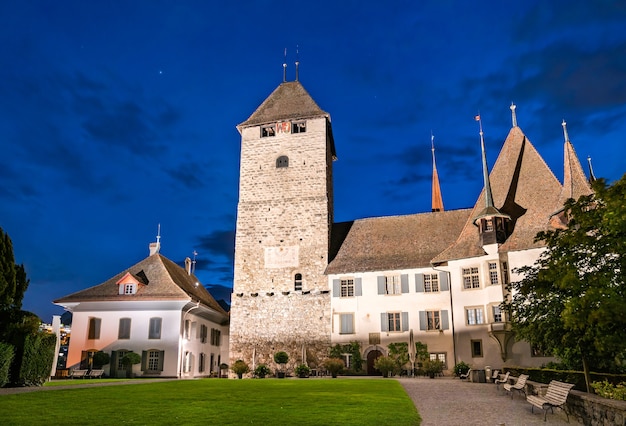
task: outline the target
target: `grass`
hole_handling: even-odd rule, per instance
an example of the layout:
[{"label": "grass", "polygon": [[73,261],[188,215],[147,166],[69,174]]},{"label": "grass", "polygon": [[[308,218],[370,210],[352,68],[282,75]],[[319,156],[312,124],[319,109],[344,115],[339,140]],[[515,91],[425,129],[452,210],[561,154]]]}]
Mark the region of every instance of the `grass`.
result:
[{"label": "grass", "polygon": [[[250,424],[277,425],[378,425],[382,424],[407,425],[420,425],[420,418],[412,402],[398,381],[377,379],[293,379],[233,380],[206,379],[202,380],[178,380],[151,383],[144,379],[137,384],[121,384],[113,386],[94,386],[6,395],[0,395],[0,410],[3,425],[102,424],[164,425],[169,424],[184,425],[207,424],[232,425]],[[60,382],[72,385],[77,380]],[[95,380],[86,382],[95,384]]]}]

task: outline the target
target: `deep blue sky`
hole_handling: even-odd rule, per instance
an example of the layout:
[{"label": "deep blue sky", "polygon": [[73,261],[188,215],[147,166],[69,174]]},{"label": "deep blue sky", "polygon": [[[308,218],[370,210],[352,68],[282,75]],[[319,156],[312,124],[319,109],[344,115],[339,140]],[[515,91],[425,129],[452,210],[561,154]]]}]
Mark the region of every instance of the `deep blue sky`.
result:
[{"label": "deep blue sky", "polygon": [[626,5],[616,1],[334,1],[26,1],[0,2],[0,153],[0,226],[12,237],[17,263],[24,263],[31,281],[23,306],[47,320],[63,312],[51,300],[102,282],[148,255],[148,247],[161,223],[162,254],[178,262],[198,251],[197,274],[205,285],[232,286],[233,240],[238,192],[239,136],[235,126],[246,119],[282,80],[283,52],[287,48],[288,80],[293,80],[297,45],[301,82],[320,106],[331,114],[338,157],[335,167],[335,220],[430,211],[430,135],[433,131],[445,209],[472,207],[482,188],[478,130],[474,117],[480,110],[491,165],[511,125],[510,103],[517,104],[518,123],[558,178],[562,179],[563,138],[561,120],[567,120],[569,135],[582,162],[591,155],[596,175],[615,181],[626,171],[626,30]]}]

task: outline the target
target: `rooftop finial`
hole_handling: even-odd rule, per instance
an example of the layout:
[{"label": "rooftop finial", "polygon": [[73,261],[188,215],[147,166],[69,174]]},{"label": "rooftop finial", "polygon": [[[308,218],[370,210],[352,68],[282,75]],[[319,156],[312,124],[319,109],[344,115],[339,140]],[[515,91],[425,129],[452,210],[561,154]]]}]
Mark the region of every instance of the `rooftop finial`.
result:
[{"label": "rooftop finial", "polygon": [[156,238],[157,241],[149,244],[149,250],[150,256],[154,254],[159,253],[160,249],[160,237],[161,239],[160,232],[160,222],[158,225],[157,237]]},{"label": "rooftop finial", "polygon": [[194,250],[193,253],[193,257],[191,267],[191,274],[193,274],[195,273],[196,257],[198,254],[196,250]]},{"label": "rooftop finial", "polygon": [[590,156],[587,157],[589,172],[589,182],[591,183],[595,182],[596,178],[594,173]]},{"label": "rooftop finial", "polygon": [[283,71],[283,82],[286,82],[286,73],[287,65],[286,61],[287,55],[287,48],[284,49],[284,54]]},{"label": "rooftop finial", "polygon": [[435,159],[434,136],[431,130],[431,146],[433,167],[432,186],[432,211],[434,212],[443,211],[444,209],[441,191],[439,183],[438,174]]},{"label": "rooftop finial", "polygon": [[516,109],[516,105],[512,102],[510,107],[512,114],[512,125],[513,127],[517,127]]},{"label": "rooftop finial", "polygon": [[297,45],[296,50],[296,60],[295,64],[296,72],[295,81],[299,81],[299,48]]},{"label": "rooftop finial", "polygon": [[569,142],[569,138],[566,126],[566,123],[564,119],[562,122],[562,124],[564,135],[565,142]]}]

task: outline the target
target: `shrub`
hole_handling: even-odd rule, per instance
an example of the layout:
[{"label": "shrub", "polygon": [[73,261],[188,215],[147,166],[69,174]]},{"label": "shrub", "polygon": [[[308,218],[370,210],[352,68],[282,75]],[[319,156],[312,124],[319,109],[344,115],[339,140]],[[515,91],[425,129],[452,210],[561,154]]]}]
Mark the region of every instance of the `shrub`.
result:
[{"label": "shrub", "polygon": [[45,381],[49,379],[56,346],[56,335],[45,333],[37,333],[25,336],[22,356],[19,374],[16,384],[23,386],[41,386]]},{"label": "shrub", "polygon": [[308,377],[310,373],[311,369],[305,364],[299,364],[295,369],[295,373],[300,377]]},{"label": "shrub", "polygon": [[110,356],[109,354],[105,352],[99,351],[100,352],[96,352],[93,356],[93,366],[98,369],[103,368],[101,367],[110,363]]},{"label": "shrub", "polygon": [[591,385],[594,390],[596,394],[604,398],[626,401],[626,382],[622,382],[616,385],[612,384],[605,380],[601,382],[593,382]]},{"label": "shrub", "polygon": [[241,379],[243,374],[248,373],[250,370],[248,365],[245,361],[241,360],[238,360],[232,365],[231,370]]},{"label": "shrub", "polygon": [[264,378],[269,374],[272,372],[266,364],[260,364],[255,368],[254,373],[254,375],[259,378]]},{"label": "shrub", "polygon": [[443,362],[439,360],[434,360],[428,359],[423,362],[423,368],[425,373],[431,377],[433,377],[438,374],[440,374],[443,370],[443,366],[444,366]]},{"label": "shrub", "polygon": [[462,361],[455,365],[453,369],[454,371],[454,375],[456,376],[460,376],[461,374],[465,374],[469,371],[470,367],[467,363],[466,363]]},{"label": "shrub", "polygon": [[324,368],[330,372],[332,377],[334,378],[344,369],[345,365],[343,360],[339,358],[327,358],[329,359],[325,360],[323,364]]},{"label": "shrub", "polygon": [[287,353],[283,351],[279,351],[274,354],[274,361],[278,364],[284,365],[285,364],[288,362],[289,357]]},{"label": "shrub", "polygon": [[131,351],[131,352],[126,353],[123,357],[121,361],[123,366],[130,367],[133,365],[141,363],[141,356],[136,353]]},{"label": "shrub", "polygon": [[9,372],[11,364],[13,360],[14,354],[14,347],[9,344],[0,342],[0,388],[7,384],[9,381]]},{"label": "shrub", "polygon": [[399,368],[397,363],[395,359],[391,357],[387,356],[381,356],[376,359],[374,363],[374,367],[380,371],[384,377],[390,377],[398,372]]}]

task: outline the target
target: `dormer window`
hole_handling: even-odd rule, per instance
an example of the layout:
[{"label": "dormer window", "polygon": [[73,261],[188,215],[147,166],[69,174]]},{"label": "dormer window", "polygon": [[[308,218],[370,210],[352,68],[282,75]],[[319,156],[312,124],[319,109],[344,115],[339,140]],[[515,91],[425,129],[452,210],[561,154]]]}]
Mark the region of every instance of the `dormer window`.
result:
[{"label": "dormer window", "polygon": [[126,273],[117,283],[119,291],[118,292],[119,295],[132,295],[137,294],[140,285],[147,285],[148,281],[147,277],[145,275],[144,271],[141,271],[134,275],[129,272]]},{"label": "dormer window", "polygon": [[276,168],[285,168],[289,166],[289,160],[287,156],[281,156],[277,158],[276,163]]},{"label": "dormer window", "polygon": [[128,294],[127,295],[136,293],[136,284],[132,283],[126,283],[128,284],[124,284],[124,294]]}]

